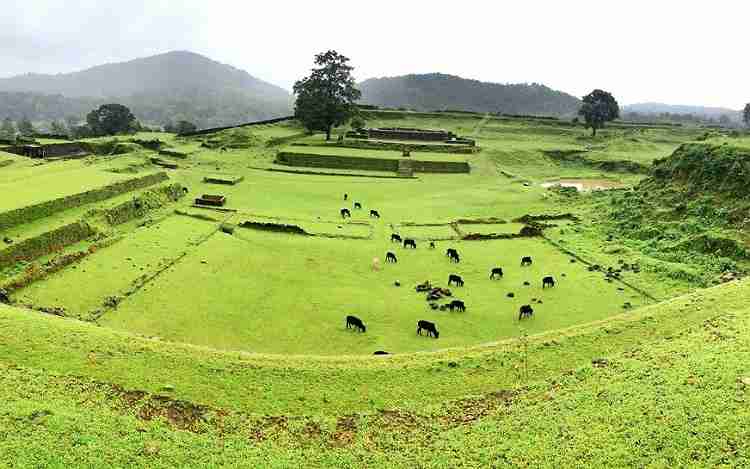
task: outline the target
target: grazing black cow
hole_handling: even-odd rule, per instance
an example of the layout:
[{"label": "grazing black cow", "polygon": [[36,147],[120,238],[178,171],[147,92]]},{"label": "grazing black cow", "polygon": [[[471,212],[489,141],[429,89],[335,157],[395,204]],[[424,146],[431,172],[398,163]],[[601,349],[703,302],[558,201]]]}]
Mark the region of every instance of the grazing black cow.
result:
[{"label": "grazing black cow", "polygon": [[522,258],[521,262],[521,266],[528,266],[532,265],[533,261],[531,256],[526,256]]},{"label": "grazing black cow", "polygon": [[416,249],[416,241],[413,239],[404,239],[403,242],[403,247],[405,248],[410,247],[414,249]]},{"label": "grazing black cow", "polygon": [[430,241],[429,248],[431,249],[435,249],[436,247],[435,243],[434,241]]},{"label": "grazing black cow", "polygon": [[220,151],[222,152],[226,152],[229,150],[225,147],[221,147]]},{"label": "grazing black cow", "polygon": [[525,317],[531,317],[533,314],[533,308],[529,305],[523,305],[520,307],[519,314],[519,320],[523,319]]},{"label": "grazing black cow", "polygon": [[495,278],[496,277],[500,277],[502,278],[504,274],[503,271],[503,269],[498,267],[496,267],[491,270],[490,278],[491,280]]},{"label": "grazing black cow", "polygon": [[433,336],[436,340],[439,336],[439,332],[437,331],[436,324],[425,320],[419,320],[418,323],[417,334],[421,336],[421,331],[423,330],[427,331],[428,336]]},{"label": "grazing black cow", "polygon": [[464,302],[460,300],[453,300],[448,306],[451,312],[452,311],[457,310],[460,312],[464,312],[466,311],[466,307]]},{"label": "grazing black cow", "polygon": [[454,255],[458,255],[458,254],[457,250],[453,248],[450,248],[446,250],[446,256],[449,257],[453,257]]},{"label": "grazing black cow", "polygon": [[351,218],[351,213],[349,209],[344,208],[340,210],[340,211],[342,218],[347,218],[347,217]]},{"label": "grazing black cow", "polygon": [[554,287],[555,285],[555,281],[553,277],[551,276],[547,276],[543,278],[542,283],[542,288],[550,287]]},{"label": "grazing black cow", "polygon": [[357,202],[355,202],[353,206],[355,210],[356,209],[362,209],[362,207],[361,203]]},{"label": "grazing black cow", "polygon": [[396,255],[392,252],[387,252],[386,257],[385,259],[386,263],[398,263]]},{"label": "grazing black cow", "polygon": [[12,239],[8,237],[4,237],[3,240],[4,243],[8,244],[12,244],[13,242],[13,240]]},{"label": "grazing black cow", "polygon": [[370,217],[378,218],[379,220],[380,216],[377,210],[370,210]]},{"label": "grazing black cow", "polygon": [[449,257],[450,261],[456,263],[460,263],[460,258],[458,253],[457,252],[453,252],[451,256]]},{"label": "grazing black cow", "polygon": [[464,282],[462,278],[458,275],[454,274],[450,274],[449,276],[448,283],[449,287],[452,283],[454,283],[458,286],[462,287],[464,286]]},{"label": "grazing black cow", "polygon": [[353,328],[357,329],[361,332],[366,332],[366,328],[363,322],[358,318],[354,316],[350,315],[346,317],[346,329],[354,327]]},{"label": "grazing black cow", "polygon": [[388,352],[380,350],[379,350],[375,352],[374,351],[373,355],[391,355]]},{"label": "grazing black cow", "polygon": [[346,193],[344,193],[344,201],[347,201],[348,199],[348,194]]},{"label": "grazing black cow", "polygon": [[397,242],[401,243],[402,241],[402,239],[400,235],[396,234],[392,234],[391,237],[391,242]]}]

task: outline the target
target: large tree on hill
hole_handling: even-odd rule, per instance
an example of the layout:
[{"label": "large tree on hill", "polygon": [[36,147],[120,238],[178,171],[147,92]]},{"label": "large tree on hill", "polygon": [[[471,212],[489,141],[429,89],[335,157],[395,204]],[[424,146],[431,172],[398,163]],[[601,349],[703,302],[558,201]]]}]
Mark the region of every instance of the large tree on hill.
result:
[{"label": "large tree on hill", "polygon": [[592,128],[592,135],[595,136],[598,128],[603,128],[605,123],[618,118],[620,113],[618,104],[614,97],[608,92],[602,90],[596,89],[583,98],[583,103],[578,113],[584,118],[587,127]]},{"label": "large tree on hill", "polygon": [[746,126],[750,127],[750,103],[747,103],[744,108],[743,113],[743,120]]},{"label": "large tree on hill", "polygon": [[114,135],[120,133],[126,133],[137,127],[137,122],[135,117],[126,106],[119,104],[107,104],[101,106],[97,109],[92,111],[87,115],[86,120],[90,129],[94,135],[100,136],[107,135]]},{"label": "large tree on hill", "polygon": [[311,75],[296,82],[294,86],[294,92],[296,96],[295,115],[309,131],[326,131],[326,140],[330,140],[332,128],[344,123],[357,113],[355,102],[361,97],[361,93],[355,86],[355,81],[351,74],[353,67],[348,65],[349,59],[335,51],[330,51],[316,55],[315,64],[319,67],[312,69]]}]

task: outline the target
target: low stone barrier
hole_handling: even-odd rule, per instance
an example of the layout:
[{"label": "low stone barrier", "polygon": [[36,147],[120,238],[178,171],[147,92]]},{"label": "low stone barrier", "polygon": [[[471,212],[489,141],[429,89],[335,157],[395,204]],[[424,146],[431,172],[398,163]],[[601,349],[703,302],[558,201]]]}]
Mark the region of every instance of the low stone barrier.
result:
[{"label": "low stone barrier", "polygon": [[[287,152],[279,152],[275,163],[289,166],[346,169],[398,172],[400,159],[392,159],[357,157],[353,157],[334,155],[325,155]],[[410,160],[415,172],[436,173],[470,173],[470,167],[468,162],[427,161]]]}]

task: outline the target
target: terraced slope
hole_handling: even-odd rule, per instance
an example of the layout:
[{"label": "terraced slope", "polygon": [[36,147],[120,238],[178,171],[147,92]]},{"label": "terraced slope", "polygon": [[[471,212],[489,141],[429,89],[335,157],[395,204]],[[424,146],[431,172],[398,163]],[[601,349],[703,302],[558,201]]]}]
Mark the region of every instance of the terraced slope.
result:
[{"label": "terraced slope", "polygon": [[331,466],[348,467],[400,467],[513,466],[556,467],[583,464],[605,467],[640,466],[672,467],[685,465],[741,467],[748,464],[748,411],[750,340],[750,282],[743,281],[705,290],[598,324],[475,349],[379,358],[298,359],[230,353],[136,338],[90,325],[5,307],[0,307],[0,341],[5,352],[0,359],[0,393],[6,405],[0,415],[3,430],[0,452],[19,466],[72,464],[99,467],[114,464],[154,467],[224,465],[247,467]]}]

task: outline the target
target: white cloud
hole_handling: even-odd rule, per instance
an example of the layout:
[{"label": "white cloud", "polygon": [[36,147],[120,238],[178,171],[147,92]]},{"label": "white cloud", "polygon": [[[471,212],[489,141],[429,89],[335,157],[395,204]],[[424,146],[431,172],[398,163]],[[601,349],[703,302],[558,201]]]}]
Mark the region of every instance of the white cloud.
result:
[{"label": "white cloud", "polygon": [[402,1],[356,2],[349,1],[305,2],[278,0],[268,2],[175,0],[132,0],[128,2],[30,0],[4,5],[0,26],[1,76],[27,72],[61,72],[178,49],[191,50],[244,69],[258,77],[288,88],[310,69],[313,54],[332,48],[351,57],[359,78],[430,72],[443,72],[486,81],[505,82],[538,82],[580,96],[597,87],[611,90],[622,103],[645,101],[737,107],[750,100],[750,85],[748,80],[746,20],[750,15],[749,3],[731,0],[591,1],[527,0],[523,2],[478,1]]}]

